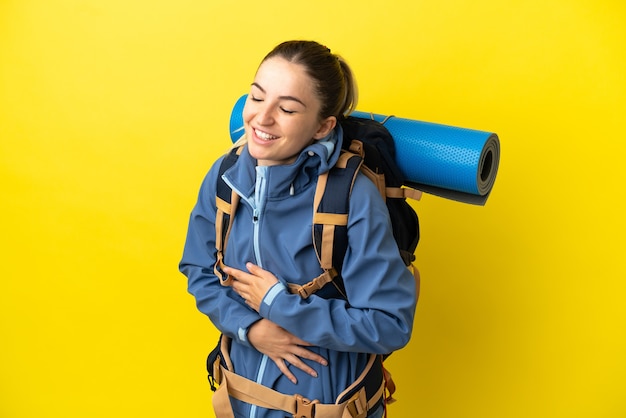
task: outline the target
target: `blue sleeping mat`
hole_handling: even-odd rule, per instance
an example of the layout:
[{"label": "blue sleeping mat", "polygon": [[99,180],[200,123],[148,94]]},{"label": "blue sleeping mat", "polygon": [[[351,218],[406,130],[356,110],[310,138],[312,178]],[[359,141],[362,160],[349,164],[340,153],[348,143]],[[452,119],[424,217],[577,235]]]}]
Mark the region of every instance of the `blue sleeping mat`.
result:
[{"label": "blue sleeping mat", "polygon": [[[393,136],[396,148],[396,161],[406,180],[407,185],[427,193],[466,203],[484,205],[494,185],[500,158],[500,146],[498,136],[494,133],[432,123],[355,111],[350,116],[372,119],[382,122]],[[235,142],[243,133],[243,122],[242,113],[247,95],[243,95],[236,103],[231,114],[230,125],[231,139]]]}]

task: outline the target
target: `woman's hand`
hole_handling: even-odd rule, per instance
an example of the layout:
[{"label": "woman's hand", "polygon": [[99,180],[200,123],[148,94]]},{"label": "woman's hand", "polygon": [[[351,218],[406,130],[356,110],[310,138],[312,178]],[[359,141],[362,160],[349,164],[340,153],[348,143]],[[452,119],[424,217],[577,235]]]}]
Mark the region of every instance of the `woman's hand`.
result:
[{"label": "woman's hand", "polygon": [[257,350],[266,355],[273,360],[281,372],[295,384],[297,380],[286,364],[287,362],[314,377],[318,377],[316,371],[306,364],[302,359],[306,359],[314,361],[322,365],[326,366],[327,362],[323,357],[305,348],[312,345],[300,339],[274,323],[266,319],[261,319],[252,325],[248,331],[248,340]]},{"label": "woman's hand", "polygon": [[232,284],[233,289],[245,300],[246,304],[258,312],[263,299],[269,289],[279,281],[275,275],[251,263],[246,264],[248,272],[243,271],[229,267],[224,267],[224,272],[235,279]]},{"label": "woman's hand", "polygon": [[[317,378],[317,373],[301,359],[307,359],[327,366],[327,361],[321,356],[304,347],[312,345],[307,343],[276,324],[264,318],[252,325],[248,331],[248,340],[257,350],[266,355],[275,363],[281,372],[295,384],[297,380],[287,366],[286,362],[312,376]],[[229,267],[224,267],[224,272],[233,277],[232,288],[245,300],[246,304],[258,312],[262,301],[268,290],[278,282],[275,275],[251,263],[246,263],[247,272]]]}]

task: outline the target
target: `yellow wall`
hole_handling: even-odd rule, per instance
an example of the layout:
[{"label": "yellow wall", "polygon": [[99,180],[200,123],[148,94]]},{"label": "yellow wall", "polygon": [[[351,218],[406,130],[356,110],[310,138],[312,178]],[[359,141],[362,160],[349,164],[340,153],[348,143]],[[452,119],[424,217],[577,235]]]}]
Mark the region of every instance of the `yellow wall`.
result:
[{"label": "yellow wall", "polygon": [[498,132],[502,143],[501,167],[493,193],[485,207],[474,207],[427,195],[419,204],[423,237],[417,254],[424,280],[412,342],[388,361],[399,387],[392,417],[626,417],[626,315],[624,191],[626,68],[626,5],[619,0],[409,1],[382,2],[322,0],[316,2],[185,0],[1,0],[0,7],[0,228],[0,417],[212,417],[203,361],[218,334],[197,310],[177,269],[187,221],[201,179],[213,160],[228,146],[228,119],[235,99],[247,89],[260,58],[278,42],[289,38],[314,38],[351,61],[361,85],[361,110]]}]

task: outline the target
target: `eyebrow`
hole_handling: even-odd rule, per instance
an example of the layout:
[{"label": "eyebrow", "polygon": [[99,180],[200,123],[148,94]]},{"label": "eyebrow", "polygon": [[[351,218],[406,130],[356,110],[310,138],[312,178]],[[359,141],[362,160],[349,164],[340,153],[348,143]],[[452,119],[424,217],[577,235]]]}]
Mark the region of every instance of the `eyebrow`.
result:
[{"label": "eyebrow", "polygon": [[[299,103],[306,108],[307,107],[305,103],[297,97],[286,95],[283,96],[279,96],[279,99],[284,100],[289,100],[294,101]],[[266,92],[258,83],[254,82],[251,85],[257,87],[261,92],[266,93]]]}]

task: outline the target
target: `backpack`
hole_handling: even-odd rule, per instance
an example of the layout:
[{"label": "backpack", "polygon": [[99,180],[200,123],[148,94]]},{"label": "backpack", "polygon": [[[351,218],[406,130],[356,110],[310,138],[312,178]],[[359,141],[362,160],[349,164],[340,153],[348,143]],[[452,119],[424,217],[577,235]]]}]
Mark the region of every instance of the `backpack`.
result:
[{"label": "backpack", "polygon": [[[348,246],[347,228],[349,212],[349,200],[355,178],[359,171],[372,180],[385,200],[392,224],[393,234],[404,263],[414,274],[419,295],[419,273],[413,263],[415,259],[414,253],[419,241],[420,233],[418,216],[405,198],[420,199],[422,192],[404,185],[405,180],[395,161],[395,144],[392,136],[382,122],[350,116],[340,121],[344,134],[344,139],[340,156],[334,167],[319,176],[314,200],[313,229],[313,242],[323,273],[304,285],[289,284],[289,291],[306,298],[315,292],[319,297],[348,299],[341,276],[342,263]],[[222,179],[222,174],[236,162],[243,146],[232,149],[221,162],[217,185],[216,243],[217,255],[214,271],[223,285],[228,286],[233,280],[222,271],[224,256],[239,197]],[[213,364],[219,351],[219,346],[210,354],[207,364],[212,390],[214,387]],[[388,372],[383,368],[389,400],[396,388]]]}]

